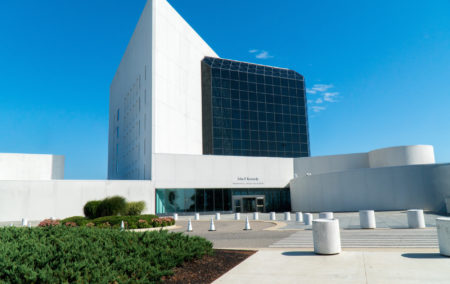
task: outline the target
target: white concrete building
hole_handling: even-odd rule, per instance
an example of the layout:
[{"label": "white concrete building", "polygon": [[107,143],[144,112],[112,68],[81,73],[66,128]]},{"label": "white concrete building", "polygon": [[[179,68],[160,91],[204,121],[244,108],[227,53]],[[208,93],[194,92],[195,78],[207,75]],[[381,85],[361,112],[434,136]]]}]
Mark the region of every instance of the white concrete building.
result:
[{"label": "white concrete building", "polygon": [[22,218],[37,220],[52,216],[60,218],[82,214],[82,207],[87,201],[120,194],[132,201],[144,200],[147,204],[146,213],[169,214],[173,213],[190,214],[197,212],[272,212],[300,211],[304,212],[374,210],[399,210],[415,208],[443,212],[450,212],[450,164],[435,164],[433,147],[428,145],[403,146],[380,149],[365,153],[315,157],[310,157],[307,110],[304,77],[293,70],[230,60],[220,58],[165,0],[149,0],[146,5],[110,86],[108,172],[108,181],[81,181],[63,180],[64,170],[64,157],[47,155],[0,154],[0,221],[18,220]]}]

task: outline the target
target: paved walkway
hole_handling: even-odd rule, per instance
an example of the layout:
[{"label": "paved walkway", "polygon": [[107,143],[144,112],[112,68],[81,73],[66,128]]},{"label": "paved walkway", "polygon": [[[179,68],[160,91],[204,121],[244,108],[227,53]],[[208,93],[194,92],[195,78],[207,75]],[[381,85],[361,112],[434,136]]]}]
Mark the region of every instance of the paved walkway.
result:
[{"label": "paved walkway", "polygon": [[[435,228],[428,228],[426,229],[385,229],[363,230],[341,230],[340,234],[342,247],[346,248],[371,247],[395,247],[399,248],[416,247],[433,248],[438,247],[437,232]],[[269,247],[287,248],[291,247],[298,248],[309,248],[313,247],[312,230],[305,230],[303,231],[298,231],[289,236],[274,243]]]},{"label": "paved walkway", "polygon": [[396,250],[350,251],[344,251],[340,254],[331,256],[319,256],[310,251],[278,249],[264,249],[259,251],[218,279],[213,283],[256,283],[260,284],[267,283],[347,283],[378,283],[382,284],[393,283],[450,283],[450,258],[440,256],[435,249]]}]

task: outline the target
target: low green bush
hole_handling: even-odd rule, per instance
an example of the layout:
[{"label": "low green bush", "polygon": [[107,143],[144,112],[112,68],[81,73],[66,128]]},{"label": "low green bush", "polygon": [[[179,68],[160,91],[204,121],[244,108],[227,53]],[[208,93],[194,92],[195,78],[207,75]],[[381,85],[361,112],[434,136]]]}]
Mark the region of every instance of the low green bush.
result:
[{"label": "low green bush", "polygon": [[130,215],[131,216],[136,215],[140,215],[145,209],[146,205],[144,201],[139,201],[137,202],[127,202],[126,205],[126,215]]},{"label": "low green bush", "polygon": [[125,198],[124,198],[120,196],[112,196],[114,197],[110,197],[103,199],[97,208],[97,217],[106,216],[125,215],[126,211],[126,203]]},{"label": "low green bush", "polygon": [[101,217],[94,219],[88,219],[84,217],[77,216],[64,219],[59,222],[63,225],[72,222],[76,223],[76,225],[81,226],[108,228],[120,228],[121,222],[124,221],[126,229],[149,228],[154,227],[158,227],[169,226],[175,224],[174,219],[169,217],[159,218],[155,215],[139,215],[135,216],[109,216]]},{"label": "low green bush", "polygon": [[86,203],[83,209],[84,214],[87,218],[92,219],[98,217],[97,212],[98,207],[101,203],[103,201],[99,200],[94,200]]},{"label": "low green bush", "polygon": [[184,262],[195,258],[199,258],[206,254],[212,254],[212,243],[202,238],[164,231],[145,232],[139,234],[125,231],[80,227],[73,228],[61,226],[51,227],[24,228],[8,227],[0,228],[0,278],[2,283],[138,283],[159,282],[163,276],[171,275],[173,268],[180,265]]}]

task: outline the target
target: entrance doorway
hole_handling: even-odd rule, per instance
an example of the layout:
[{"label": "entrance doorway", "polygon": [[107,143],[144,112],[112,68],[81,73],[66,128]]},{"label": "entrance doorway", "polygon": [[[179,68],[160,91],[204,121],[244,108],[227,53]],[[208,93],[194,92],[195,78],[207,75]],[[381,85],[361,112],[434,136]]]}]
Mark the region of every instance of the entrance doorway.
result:
[{"label": "entrance doorway", "polygon": [[240,212],[244,213],[249,212],[264,212],[265,206],[265,196],[263,195],[241,195],[237,196],[233,196],[232,198],[233,202],[232,204],[232,208],[234,212]]}]

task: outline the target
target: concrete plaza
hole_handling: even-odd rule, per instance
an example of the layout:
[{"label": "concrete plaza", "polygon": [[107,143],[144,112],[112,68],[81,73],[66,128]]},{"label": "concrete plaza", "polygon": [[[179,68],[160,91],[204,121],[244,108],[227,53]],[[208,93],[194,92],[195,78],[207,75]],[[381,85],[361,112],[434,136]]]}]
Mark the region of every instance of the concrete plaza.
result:
[{"label": "concrete plaza", "polygon": [[[259,221],[253,220],[253,214],[241,214],[241,221],[234,220],[234,214],[221,214],[221,220],[215,220],[215,215],[202,215],[199,221],[194,221],[193,216],[179,216],[178,228],[173,231],[185,232],[188,218],[192,220],[194,231],[186,234],[202,236],[213,242],[215,248],[242,249],[256,249],[256,253],[218,279],[213,283],[411,283],[450,283],[450,258],[439,255],[435,219],[440,215],[425,213],[426,229],[408,229],[406,212],[402,211],[393,212],[376,212],[377,229],[360,229],[358,212],[335,213],[334,217],[340,220],[342,253],[329,256],[317,255],[313,253],[313,244],[311,227],[295,221],[295,214],[291,214],[291,221],[284,221],[284,214],[277,214],[277,221],[269,221],[269,214],[259,214]],[[245,219],[248,215],[252,231],[243,231]],[[216,231],[212,232],[208,231],[211,217],[215,223]]]}]

